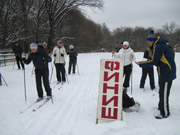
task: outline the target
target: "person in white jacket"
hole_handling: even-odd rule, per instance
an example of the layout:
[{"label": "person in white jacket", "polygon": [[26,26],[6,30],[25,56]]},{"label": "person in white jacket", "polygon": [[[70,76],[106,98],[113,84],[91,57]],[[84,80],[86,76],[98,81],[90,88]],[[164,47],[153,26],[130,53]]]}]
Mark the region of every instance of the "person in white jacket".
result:
[{"label": "person in white jacket", "polygon": [[116,53],[112,52],[114,56],[114,58],[123,60],[124,62],[124,75],[125,77],[123,85],[125,92],[129,86],[130,77],[132,70],[132,62],[137,59],[135,58],[134,54],[134,51],[129,47],[129,43],[128,41],[124,41],[123,44],[122,50],[121,48],[118,53]]},{"label": "person in white jacket", "polygon": [[[64,83],[66,82],[65,73],[65,58],[67,55],[63,42],[60,40],[57,41],[57,46],[54,47],[52,55],[54,56],[54,62],[56,69],[56,71],[57,83],[61,83],[60,82]],[[62,74],[62,78],[61,80],[61,76]]]}]

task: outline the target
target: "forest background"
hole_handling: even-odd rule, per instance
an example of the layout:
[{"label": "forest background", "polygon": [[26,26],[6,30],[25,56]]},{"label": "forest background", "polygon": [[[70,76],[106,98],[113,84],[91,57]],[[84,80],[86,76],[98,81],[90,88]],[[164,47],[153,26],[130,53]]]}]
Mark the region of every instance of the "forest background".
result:
[{"label": "forest background", "polygon": [[110,51],[115,50],[115,48],[119,48],[124,40],[129,41],[132,49],[137,52],[146,50],[147,46],[146,40],[147,36],[151,29],[154,29],[157,35],[163,37],[168,40],[172,47],[180,42],[180,26],[173,21],[171,22],[165,22],[161,29],[155,29],[151,27],[147,28],[141,27],[138,26],[134,28],[130,27],[123,27],[117,28],[112,31],[106,26],[106,23],[98,24],[94,22],[86,17],[86,12],[82,8],[83,6],[87,6],[91,8],[97,8],[102,9],[104,1],[102,0],[0,0],[0,49],[12,48],[14,44],[18,41],[23,48],[24,52],[29,52],[29,46],[31,42],[41,41],[42,42],[47,42],[49,51],[50,49],[51,51],[56,44],[57,40],[62,40],[67,48],[71,44],[75,46],[77,52],[87,52]]}]

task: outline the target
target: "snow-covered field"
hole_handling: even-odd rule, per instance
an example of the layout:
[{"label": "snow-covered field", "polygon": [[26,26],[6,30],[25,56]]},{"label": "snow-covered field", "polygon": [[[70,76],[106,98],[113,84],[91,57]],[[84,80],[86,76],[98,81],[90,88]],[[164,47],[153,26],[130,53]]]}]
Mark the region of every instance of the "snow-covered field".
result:
[{"label": "snow-covered field", "polygon": [[[134,63],[133,66],[133,91],[132,96],[129,89],[128,94],[138,101],[141,105],[139,112],[123,113],[123,121],[109,121],[99,120],[99,124],[95,125],[96,119],[97,104],[99,83],[100,61],[101,58],[110,59],[112,58],[111,53],[87,53],[78,55],[78,66],[80,74],[68,75],[69,85],[67,82],[59,91],[58,86],[54,87],[56,81],[55,68],[54,70],[51,84],[54,102],[53,106],[51,100],[41,108],[35,112],[31,110],[38,107],[38,103],[33,106],[23,113],[19,113],[36,101],[37,97],[35,79],[35,75],[31,76],[33,65],[34,64],[26,65],[26,79],[27,101],[25,105],[24,90],[24,77],[23,70],[17,70],[17,65],[13,71],[13,65],[5,67],[0,67],[0,71],[8,84],[9,88],[8,89],[3,81],[3,86],[0,86],[0,135],[179,135],[180,133],[180,81],[179,77],[180,73],[177,69],[180,69],[180,53],[176,53],[177,78],[173,83],[170,95],[170,108],[171,114],[169,118],[160,120],[154,118],[159,98],[158,97],[158,82],[156,68],[154,68],[155,74],[156,92],[151,91],[149,85],[149,79],[146,80],[145,91],[141,90],[139,87],[141,75],[141,68]],[[137,61],[142,59],[144,53],[138,52],[140,53],[135,53]],[[67,71],[69,58],[67,57],[66,71]],[[49,67],[51,74],[51,63]]]}]

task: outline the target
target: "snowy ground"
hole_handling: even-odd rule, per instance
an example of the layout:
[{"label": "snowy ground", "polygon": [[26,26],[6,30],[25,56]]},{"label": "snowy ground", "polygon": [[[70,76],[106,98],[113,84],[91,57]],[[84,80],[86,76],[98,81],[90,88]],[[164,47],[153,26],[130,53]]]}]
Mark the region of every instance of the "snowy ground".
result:
[{"label": "snowy ground", "polygon": [[[99,120],[99,124],[95,125],[96,119],[97,103],[98,95],[100,63],[100,59],[104,58],[111,59],[112,55],[109,53],[87,53],[85,54],[79,54],[78,59],[78,64],[80,75],[77,74],[68,76],[69,83],[64,84],[62,88],[59,91],[57,86],[53,89],[54,101],[54,106],[50,100],[45,106],[44,106],[35,112],[32,112],[32,109],[36,108],[38,104],[33,106],[25,112],[21,114],[19,114],[37,99],[35,80],[35,75],[31,76],[33,65],[31,64],[26,67],[27,104],[24,103],[24,77],[23,70],[17,70],[17,65],[13,71],[13,65],[5,67],[0,67],[0,71],[4,77],[10,88],[7,88],[3,81],[3,84],[0,88],[0,135],[180,135],[180,130],[179,126],[180,124],[180,97],[179,99],[180,91],[179,89],[180,85],[180,80],[178,77],[173,83],[170,96],[170,106],[171,114],[169,118],[160,120],[156,120],[154,117],[156,108],[158,103],[158,92],[152,92],[149,87],[149,79],[146,80],[145,91],[139,89],[139,84],[141,76],[141,69],[134,62],[133,67],[133,95],[130,94],[130,86],[128,93],[131,96],[141,104],[139,112],[127,113],[123,113],[123,121],[107,121]],[[178,70],[180,67],[180,53],[176,53],[177,78],[180,74]],[[56,79],[54,68],[51,87],[54,87]],[[144,53],[135,53],[137,60],[141,60]],[[156,68],[155,69],[155,74],[156,88],[158,91],[158,83]],[[51,74],[51,63],[49,67]],[[68,67],[66,63],[66,71]],[[69,58],[66,58],[67,63]]]}]

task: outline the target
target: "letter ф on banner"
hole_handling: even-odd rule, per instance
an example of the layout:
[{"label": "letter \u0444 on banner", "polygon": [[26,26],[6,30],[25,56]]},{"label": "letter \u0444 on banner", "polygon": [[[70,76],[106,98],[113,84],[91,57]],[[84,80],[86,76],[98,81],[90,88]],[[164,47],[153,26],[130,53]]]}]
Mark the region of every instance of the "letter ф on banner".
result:
[{"label": "letter \u0444 on banner", "polygon": [[98,119],[111,120],[122,120],[122,93],[123,75],[123,64],[124,64],[122,60],[105,59],[101,59],[100,66],[100,73],[99,90],[98,103],[96,120],[96,124],[98,123]]}]

